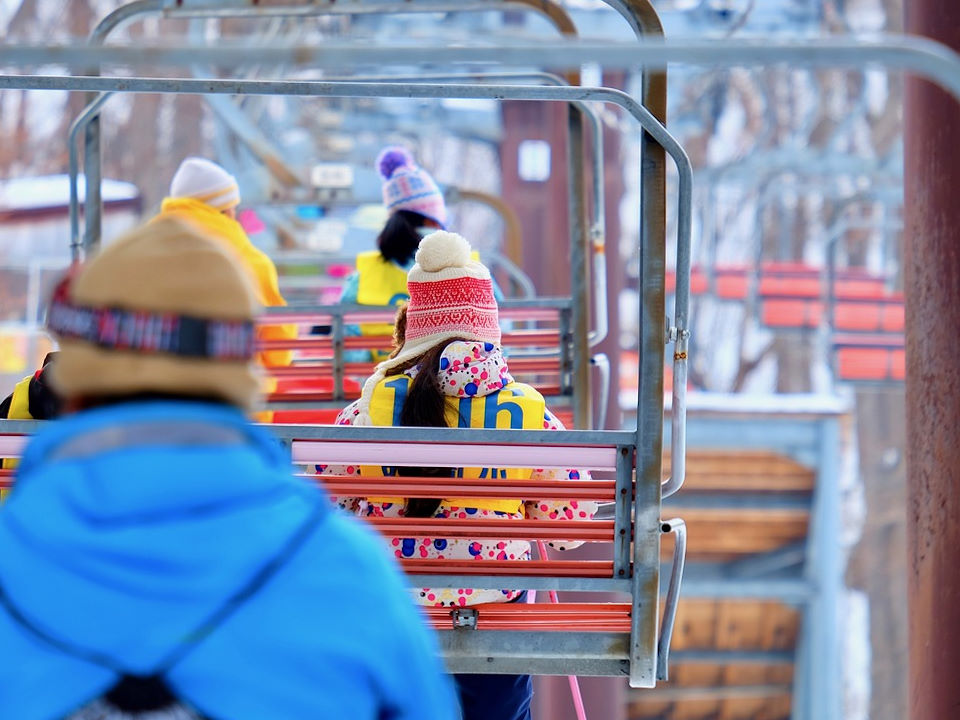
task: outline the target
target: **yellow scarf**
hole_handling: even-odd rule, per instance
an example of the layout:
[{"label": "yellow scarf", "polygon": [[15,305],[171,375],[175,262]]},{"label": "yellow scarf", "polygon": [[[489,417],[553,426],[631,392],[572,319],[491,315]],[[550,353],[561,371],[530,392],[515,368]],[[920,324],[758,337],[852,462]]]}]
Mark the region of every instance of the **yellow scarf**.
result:
[{"label": "yellow scarf", "polygon": [[[285,306],[286,302],[280,293],[276,268],[268,256],[253,245],[238,222],[212,207],[193,198],[165,198],[162,204],[160,215],[177,217],[195,225],[207,235],[220,239],[235,253],[252,280],[260,302],[264,307]],[[293,339],[297,337],[297,325],[258,325],[257,338],[261,340],[278,339]],[[293,352],[288,350],[258,352],[258,362],[265,367],[291,365]]]}]

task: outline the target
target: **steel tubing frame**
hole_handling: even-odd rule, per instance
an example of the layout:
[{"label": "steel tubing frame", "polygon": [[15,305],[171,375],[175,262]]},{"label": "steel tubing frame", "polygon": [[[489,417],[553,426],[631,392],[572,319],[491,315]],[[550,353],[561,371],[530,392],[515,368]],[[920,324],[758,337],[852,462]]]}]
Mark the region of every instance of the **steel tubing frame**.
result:
[{"label": "steel tubing frame", "polygon": [[[569,366],[573,376],[575,425],[582,428],[591,427],[590,367],[595,363],[587,357],[589,349],[603,340],[607,333],[605,231],[602,166],[602,127],[594,121],[594,210],[597,219],[584,237],[583,185],[577,182],[581,175],[583,124],[584,113],[570,108],[568,121],[569,137],[568,167],[571,197],[570,209],[572,318],[568,318],[576,344]],[[654,269],[643,285],[644,307],[651,307],[652,326],[641,326],[640,404],[662,401],[663,390],[663,367],[659,356],[660,340],[655,329],[666,312],[662,273],[666,238],[665,204],[666,166],[664,150],[646,133],[642,133],[641,204],[641,244],[648,243]],[[662,404],[659,414],[637,415],[637,436],[640,461],[646,469],[645,481],[659,483],[662,441]],[[662,26],[650,0],[607,0],[627,21],[638,37],[651,34],[663,36]],[[666,75],[665,70],[643,74],[643,102],[660,122],[666,122]],[[595,307],[598,319],[593,344],[588,337],[589,296],[584,278],[587,268],[583,255],[588,245],[591,253],[596,287]],[[575,34],[575,28],[564,10],[550,2],[523,0],[521,4],[544,12],[563,34]],[[684,380],[681,392],[685,393],[686,329],[678,335],[684,347],[683,354],[675,353],[675,363],[682,362],[681,373],[675,372],[673,414],[675,420],[683,410],[682,398],[678,397],[678,375]],[[100,188],[99,126],[95,123],[88,136],[88,160],[92,165]],[[639,613],[635,612],[632,634],[656,632],[657,609],[656,603],[644,629],[639,626]],[[652,681],[650,671],[640,680],[634,674],[635,663],[631,662],[631,683],[644,684]],[[654,595],[659,591],[658,567],[646,584],[652,584]],[[684,480],[675,474],[668,483],[675,492]],[[335,373],[337,387],[342,395],[343,370]],[[101,203],[98,191],[94,213],[99,224]],[[660,502],[659,486],[646,500]],[[569,76],[572,84],[579,84],[579,68]],[[657,563],[658,548],[643,559]],[[634,579],[634,594],[640,590],[641,581]],[[468,9],[465,3],[458,3],[456,10]],[[339,347],[334,360],[343,360]],[[100,238],[98,226],[90,236]],[[355,6],[341,1],[340,8]],[[107,36],[108,29],[101,33],[100,41]],[[335,329],[342,330],[342,323],[336,322]],[[122,8],[113,14],[122,16]],[[138,0],[144,5],[152,0]],[[89,137],[95,130],[97,138]],[[600,390],[609,393],[609,387]]]},{"label": "steel tubing frame", "polygon": [[[878,34],[865,38],[814,38],[803,40],[672,40],[644,41],[638,44],[619,41],[602,43],[581,41],[507,42],[496,46],[464,45],[442,49],[399,45],[333,42],[320,46],[291,46],[273,45],[258,47],[262,63],[286,63],[296,67],[328,69],[368,65],[403,66],[422,64],[492,63],[502,65],[529,65],[573,68],[587,62],[618,68],[665,68],[671,63],[719,66],[782,64],[815,67],[845,67],[861,69],[868,64],[919,74],[956,95],[960,80],[956,75],[957,53],[942,43],[922,37]],[[162,47],[113,47],[91,48],[73,45],[52,45],[8,44],[0,54],[1,62],[44,64],[81,65],[93,62],[104,64],[181,66],[190,61],[182,53],[197,52],[200,59],[217,67],[228,65],[244,58],[250,51],[236,46],[219,47],[166,45]]]},{"label": "steel tubing frame", "polygon": [[[606,305],[605,210],[602,193],[602,127],[594,120],[594,211],[598,219],[588,231],[584,225],[583,185],[576,181],[582,174],[583,116],[588,114],[581,105],[579,114],[571,108],[568,121],[570,143],[568,165],[571,199],[570,205],[572,325],[575,347],[572,360],[575,420],[578,427],[590,427],[592,394],[588,393],[590,366],[588,349],[603,341],[608,331]],[[162,13],[168,17],[307,16],[385,12],[489,11],[512,7],[540,12],[563,36],[576,37],[577,30],[569,14],[560,4],[547,0],[476,0],[472,2],[451,2],[447,0],[423,0],[398,6],[392,3],[355,0],[349,2],[307,3],[261,6],[250,0],[136,0],[109,13],[94,29],[88,42],[101,46],[111,32],[124,23],[146,15]],[[648,134],[642,132],[641,237],[665,240],[665,211],[666,165],[663,150]],[[102,200],[100,192],[101,167],[99,121],[96,115],[85,133],[85,176],[87,183],[97,185],[94,192],[87,191],[86,236],[91,242],[99,242],[101,232]],[[650,0],[604,0],[625,19],[638,38],[663,35],[662,23]],[[661,123],[666,123],[666,73],[665,69],[650,73],[643,72],[643,103]],[[584,280],[588,266],[584,254],[589,245],[596,284],[603,286],[594,298],[597,322],[593,343],[588,338],[589,294]],[[579,68],[571,68],[568,77],[570,84],[579,85]],[[265,157],[265,163],[272,168],[279,164],[274,157]],[[652,303],[659,288],[648,287]],[[662,380],[658,386],[657,398],[662,395]]]},{"label": "steel tubing frame", "polygon": [[[624,93],[606,88],[585,89],[580,87],[417,85],[400,86],[371,83],[325,83],[258,81],[178,80],[130,78],[75,77],[66,80],[73,90],[180,92],[352,96],[425,97],[477,97],[495,99],[513,98],[570,102],[588,99],[611,102],[622,107],[671,154],[678,168],[679,182],[677,264],[677,327],[671,331],[679,349],[686,340],[685,318],[689,282],[692,180],[692,168],[681,146],[649,112]],[[658,333],[659,319],[651,326],[641,317],[641,325],[649,339],[655,339],[657,378],[641,376],[640,382],[659,389],[653,407],[644,407],[645,392],[641,394],[635,438],[640,469],[637,490],[638,511],[634,516],[634,554],[632,586],[636,609],[631,647],[631,684],[638,686],[652,686],[656,681],[656,651],[647,650],[656,646],[658,607],[640,602],[641,597],[656,596],[659,590],[659,561],[660,455],[662,423],[662,364],[658,361],[664,338]],[[646,288],[660,287],[660,293],[650,292],[652,303],[663,305],[663,246],[642,237],[641,272]],[[675,351],[674,428],[680,428],[671,438],[675,458],[683,458],[683,414],[686,387],[685,378],[686,352]],[[682,473],[676,472],[664,484],[668,491],[677,489],[682,481]],[[651,426],[643,418],[657,419],[655,438],[647,437],[644,430]],[[33,78],[38,85],[56,84],[56,78]],[[1,84],[11,78],[0,78]]]},{"label": "steel tubing frame", "polygon": [[[149,92],[183,94],[251,94],[344,97],[370,96],[420,98],[464,97],[469,98],[536,100],[564,102],[590,100],[617,104],[625,110],[669,153],[678,168],[678,234],[676,264],[675,317],[666,340],[675,342],[671,449],[677,459],[683,458],[686,393],[686,378],[688,327],[692,178],[692,167],[682,147],[649,112],[626,93],[607,88],[491,85],[404,85],[369,83],[340,83],[301,81],[247,81],[186,79],[30,76],[0,76],[0,89],[14,86],[20,89],[96,90],[102,92]],[[645,406],[646,393],[640,392],[637,437],[638,448],[643,446],[645,424],[643,414],[657,414],[657,426],[662,429],[662,364],[659,360],[664,340],[661,327],[663,315],[654,316],[646,301],[641,309],[640,326],[657,344],[641,356],[655,354],[660,393]],[[641,240],[641,277],[648,287],[659,287],[659,304],[663,303],[663,264],[651,256],[651,249]],[[684,475],[681,463],[677,463],[671,477],[663,483],[663,497],[673,494],[682,484]],[[644,377],[645,363],[641,363],[639,383],[654,382],[654,378]],[[659,472],[659,453],[655,461]],[[641,349],[648,349],[645,341]]]},{"label": "steel tubing frame", "polygon": [[[535,44],[510,43],[494,46],[468,46],[437,48],[333,42],[320,46],[259,46],[258,62],[314,69],[340,69],[366,65],[407,66],[426,63],[445,65],[464,63],[573,67],[592,62],[610,68],[664,68],[673,63],[719,67],[780,64],[820,67],[861,69],[870,64],[907,72],[929,79],[960,99],[960,55],[941,43],[919,37],[882,35],[864,39],[818,38],[803,40],[664,40],[638,43],[610,42],[606,43],[546,41]],[[199,61],[214,67],[229,66],[249,59],[249,49],[235,46],[215,47],[175,44],[160,47],[51,45],[8,43],[0,47],[0,66],[53,65],[84,67],[94,64],[138,67],[143,65],[177,67]],[[28,76],[19,76],[24,83],[16,89],[64,89],[27,84]],[[590,96],[577,98],[586,101],[599,99]]]},{"label": "steel tubing frame", "polygon": [[[123,23],[149,15],[161,13],[169,17],[275,17],[291,13],[297,16],[318,16],[326,14],[357,14],[371,11],[404,13],[426,11],[488,11],[514,7],[538,12],[545,16],[563,36],[575,37],[577,32],[571,17],[562,6],[550,0],[481,0],[470,3],[447,0],[423,0],[398,6],[389,2],[372,3],[368,0],[323,4],[314,3],[261,6],[247,0],[203,0],[190,2],[163,0],[136,0],[108,14],[92,31],[89,43],[102,46],[110,33]],[[572,179],[581,176],[584,105],[577,110],[569,109],[568,125],[571,146],[568,154],[571,200],[570,248],[573,348],[571,363],[574,412],[577,427],[586,428],[591,426],[588,338],[589,296],[583,273],[577,270],[583,263],[588,236],[582,221],[585,210],[583,187]],[[85,179],[98,185],[96,193],[88,195],[86,244],[98,243],[101,235],[102,200],[100,194],[101,167],[99,117],[94,115],[85,134]],[[657,17],[648,0],[627,0],[641,7],[638,13],[632,13],[622,6],[621,0],[613,0],[612,4],[631,22],[633,14]],[[259,141],[255,151],[271,169],[283,165]],[[579,85],[579,69],[572,69],[567,77],[571,85]],[[597,121],[598,148],[603,141]],[[238,133],[247,141],[250,133]],[[637,19],[632,25],[639,26],[643,19]],[[210,97],[211,102],[220,98]]]}]

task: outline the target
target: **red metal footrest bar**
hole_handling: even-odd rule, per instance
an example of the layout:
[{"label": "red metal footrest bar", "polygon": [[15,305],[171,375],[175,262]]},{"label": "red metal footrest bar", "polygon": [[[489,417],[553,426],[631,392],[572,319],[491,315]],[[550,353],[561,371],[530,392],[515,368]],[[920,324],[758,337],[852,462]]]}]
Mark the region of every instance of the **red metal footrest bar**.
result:
[{"label": "red metal footrest bar", "polygon": [[613,561],[550,560],[546,561],[536,560],[464,560],[401,558],[400,563],[404,571],[411,575],[474,575],[511,577],[516,576],[574,577],[579,578],[613,578]]},{"label": "red metal footrest bar", "polygon": [[[556,330],[520,330],[502,335],[503,346],[546,346],[550,347],[559,345],[560,333]],[[328,336],[265,340],[258,341],[256,347],[260,350],[280,350],[287,349],[310,350],[332,350],[332,339]],[[343,339],[343,346],[347,349],[390,349],[393,345],[393,338],[389,336],[374,336],[348,336]]]},{"label": "red metal footrest bar", "polygon": [[[316,325],[327,325],[332,323],[333,317],[330,313],[292,309],[288,309],[263,315],[258,318],[258,324],[265,325],[288,324],[294,323]],[[499,311],[501,319],[510,320],[526,321],[531,320],[556,322],[560,312],[558,308],[505,308],[501,307]],[[344,324],[377,323],[386,322],[393,323],[396,315],[396,310],[383,310],[367,312],[349,312],[344,315]]]},{"label": "red metal footrest bar", "polygon": [[[283,393],[269,393],[266,398],[267,402],[319,402],[332,401],[334,396],[332,391],[321,391],[317,392],[303,391]],[[359,392],[345,392],[345,400],[349,401],[359,398]]]},{"label": "red metal footrest bar", "polygon": [[[332,401],[334,397],[332,391],[303,391],[277,392],[268,394],[266,398],[267,402],[303,402],[303,403]],[[562,388],[558,385],[544,385],[533,383],[533,387],[545,397],[549,398],[563,395]],[[344,393],[344,401],[350,401],[357,399],[360,395],[359,391],[346,389]]]},{"label": "red metal footrest bar", "polygon": [[543,521],[510,519],[432,518],[428,519],[410,518],[384,518],[376,517],[367,519],[380,533],[388,537],[423,537],[453,539],[493,539],[594,541],[609,542],[613,539],[614,521],[595,521],[555,520]]},{"label": "red metal footrest bar", "polygon": [[[272,376],[278,378],[329,378],[333,376],[333,358],[316,359],[313,364],[295,365],[284,367],[269,367],[265,370]],[[530,373],[555,374],[560,372],[560,361],[556,358],[514,358],[509,361],[510,370],[514,373],[526,372]],[[346,363],[343,370],[346,375],[362,375],[366,376],[372,373],[375,367],[374,363]]]},{"label": "red metal footrest bar", "polygon": [[420,608],[436,629],[445,630],[453,629],[454,614],[469,612],[475,615],[475,626],[477,630],[526,630],[568,632],[630,632],[630,603],[562,603],[556,604],[491,603],[457,608]]},{"label": "red metal footrest bar", "polygon": [[586,500],[613,501],[616,497],[615,481],[569,480],[542,480],[538,481],[501,479],[493,481],[482,479],[439,480],[435,478],[343,476],[311,476],[320,481],[332,495],[365,497],[388,496],[411,498],[461,497],[478,498],[520,498],[542,500]]}]

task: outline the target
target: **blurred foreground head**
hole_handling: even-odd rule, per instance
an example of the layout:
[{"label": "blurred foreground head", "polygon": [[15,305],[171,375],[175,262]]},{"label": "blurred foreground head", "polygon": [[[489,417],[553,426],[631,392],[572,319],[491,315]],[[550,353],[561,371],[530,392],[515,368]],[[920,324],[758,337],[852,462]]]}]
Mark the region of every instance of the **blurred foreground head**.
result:
[{"label": "blurred foreground head", "polygon": [[254,356],[254,321],[259,309],[253,288],[238,262],[217,242],[175,218],[163,218],[133,230],[109,246],[61,283],[52,299],[47,321],[62,350],[52,369],[52,384],[65,400],[114,400],[143,395],[182,396],[221,401],[248,410],[256,400],[259,386],[252,361]]}]

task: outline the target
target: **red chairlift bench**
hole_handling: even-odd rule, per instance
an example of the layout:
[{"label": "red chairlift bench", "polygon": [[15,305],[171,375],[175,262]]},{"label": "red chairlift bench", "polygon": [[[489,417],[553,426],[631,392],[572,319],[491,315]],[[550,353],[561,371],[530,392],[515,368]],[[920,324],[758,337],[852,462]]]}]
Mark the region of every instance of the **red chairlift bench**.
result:
[{"label": "red chairlift bench", "polygon": [[903,337],[895,335],[868,335],[844,334],[834,336],[832,341],[838,377],[843,381],[873,383],[899,383],[905,381],[905,350]]},{"label": "red chairlift bench", "polygon": [[[904,332],[905,316],[902,295],[892,294],[853,300],[840,298],[834,306],[832,324],[834,331],[876,333],[900,333]],[[791,297],[762,297],[761,318],[764,326],[777,329],[817,329],[823,321],[824,303],[820,300]]]},{"label": "red chairlift bench", "polygon": [[[275,422],[332,423],[343,406],[359,397],[363,379],[372,373],[376,365],[373,361],[347,362],[342,352],[354,350],[390,350],[393,345],[393,337],[385,335],[352,336],[343,334],[343,326],[365,323],[392,323],[396,312],[391,309],[336,305],[305,308],[271,308],[260,320],[261,324],[296,324],[304,326],[326,325],[332,329],[329,335],[302,336],[294,339],[260,341],[259,350],[294,350],[297,354],[296,365],[267,368],[268,374],[277,380],[277,387],[267,398],[269,408],[275,411]],[[562,421],[568,425],[572,425],[572,412],[566,407],[574,390],[571,377],[570,311],[567,303],[543,298],[544,306],[506,307],[500,311],[502,319],[515,326],[503,333],[503,345],[507,349],[509,366],[514,377],[530,384],[548,398]],[[555,327],[519,327],[531,323],[546,323]]]},{"label": "red chairlift bench", "polygon": [[[750,296],[752,285],[759,296],[779,296],[818,299],[822,294],[822,277],[826,269],[817,266],[792,262],[765,262],[758,268],[748,265],[721,265],[709,270],[700,266],[691,270],[691,293],[695,295],[706,295],[713,292],[719,300],[743,301]],[[885,292],[885,279],[861,269],[838,269],[836,276],[836,291],[839,297],[852,299],[876,296]],[[668,271],[666,279],[667,293],[674,293],[675,277],[673,271]]]}]

